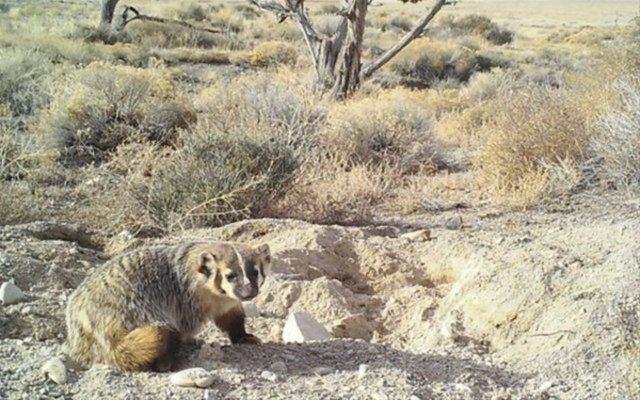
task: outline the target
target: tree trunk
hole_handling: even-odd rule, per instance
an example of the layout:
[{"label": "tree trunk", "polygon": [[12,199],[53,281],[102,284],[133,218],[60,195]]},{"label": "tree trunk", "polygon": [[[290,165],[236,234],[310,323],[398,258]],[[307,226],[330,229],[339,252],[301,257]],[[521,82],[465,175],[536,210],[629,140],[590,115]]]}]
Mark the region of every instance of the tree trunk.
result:
[{"label": "tree trunk", "polygon": [[357,90],[360,85],[360,73],[362,65],[361,59],[366,15],[367,14],[368,0],[355,0],[352,4],[352,9],[348,11],[346,16],[347,24],[347,41],[344,47],[340,71],[336,79],[333,87],[332,96],[338,99],[344,98]]},{"label": "tree trunk", "polygon": [[102,0],[101,7],[101,24],[110,25],[112,22],[116,6],[119,0]]}]

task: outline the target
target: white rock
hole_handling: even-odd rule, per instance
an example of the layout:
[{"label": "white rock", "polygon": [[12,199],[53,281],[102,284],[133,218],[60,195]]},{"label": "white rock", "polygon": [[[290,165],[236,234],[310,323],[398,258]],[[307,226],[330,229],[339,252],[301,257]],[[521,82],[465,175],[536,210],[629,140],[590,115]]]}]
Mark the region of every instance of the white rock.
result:
[{"label": "white rock", "polygon": [[402,237],[412,241],[427,241],[431,240],[431,230],[427,229],[423,229],[421,230],[415,231],[403,234]]},{"label": "white rock", "polygon": [[329,333],[313,316],[306,312],[295,312],[290,315],[284,327],[282,335],[283,341],[286,343],[301,343],[314,340],[318,341],[330,339],[332,337]]},{"label": "white rock", "polygon": [[278,376],[276,373],[266,370],[261,373],[261,377],[271,382],[277,382],[278,380]]},{"label": "white rock", "polygon": [[214,380],[214,376],[209,373],[209,372],[202,368],[189,368],[172,374],[170,378],[170,382],[175,385],[185,387],[194,387],[205,388],[211,385]]},{"label": "white rock", "polygon": [[23,300],[25,297],[24,293],[12,282],[4,282],[0,288],[0,300],[4,305],[8,305],[17,303]]},{"label": "white rock", "polygon": [[42,366],[41,370],[44,376],[48,378],[54,382],[58,384],[63,384],[67,382],[67,371],[65,366],[63,362],[58,358],[53,358],[48,361]]},{"label": "white rock", "polygon": [[285,363],[281,361],[276,361],[278,362],[274,362],[271,367],[272,370],[277,373],[284,374],[287,372],[287,367]]},{"label": "white rock", "polygon": [[242,304],[245,315],[248,318],[255,318],[259,317],[259,312],[257,306],[252,302],[243,302]]},{"label": "white rock", "polygon": [[358,368],[358,375],[360,378],[364,378],[366,375],[369,369],[369,366],[366,364],[360,364]]}]

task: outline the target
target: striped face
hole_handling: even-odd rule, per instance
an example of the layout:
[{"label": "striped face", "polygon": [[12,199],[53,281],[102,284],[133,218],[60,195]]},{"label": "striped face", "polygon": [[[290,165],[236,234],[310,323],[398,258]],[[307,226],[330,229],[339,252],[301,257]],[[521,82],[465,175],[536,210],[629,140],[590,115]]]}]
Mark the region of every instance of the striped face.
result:
[{"label": "striped face", "polygon": [[231,277],[235,286],[233,292],[234,297],[240,300],[248,300],[257,296],[259,289],[264,282],[266,276],[265,274],[269,267],[271,262],[270,250],[268,245],[264,244],[255,248],[241,248],[235,247],[235,251],[237,259],[241,272],[241,276],[233,276]]}]

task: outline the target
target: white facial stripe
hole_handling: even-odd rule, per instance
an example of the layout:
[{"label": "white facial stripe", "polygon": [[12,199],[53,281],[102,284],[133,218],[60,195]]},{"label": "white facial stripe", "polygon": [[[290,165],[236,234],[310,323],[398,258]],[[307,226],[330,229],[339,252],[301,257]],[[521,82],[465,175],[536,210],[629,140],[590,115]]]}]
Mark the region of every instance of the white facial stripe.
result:
[{"label": "white facial stripe", "polygon": [[243,258],[239,251],[234,246],[234,250],[238,259],[241,268],[243,273],[243,284],[247,285],[251,283],[250,282],[247,276],[246,266]]}]

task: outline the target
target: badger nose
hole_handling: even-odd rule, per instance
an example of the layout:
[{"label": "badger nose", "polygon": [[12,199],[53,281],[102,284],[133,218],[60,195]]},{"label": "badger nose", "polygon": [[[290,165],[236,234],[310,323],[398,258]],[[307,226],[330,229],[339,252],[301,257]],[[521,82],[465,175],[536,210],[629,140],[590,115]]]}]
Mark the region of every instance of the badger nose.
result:
[{"label": "badger nose", "polygon": [[244,285],[238,289],[238,293],[239,297],[245,300],[247,300],[255,297],[256,296],[258,291],[257,288],[251,285]]}]

